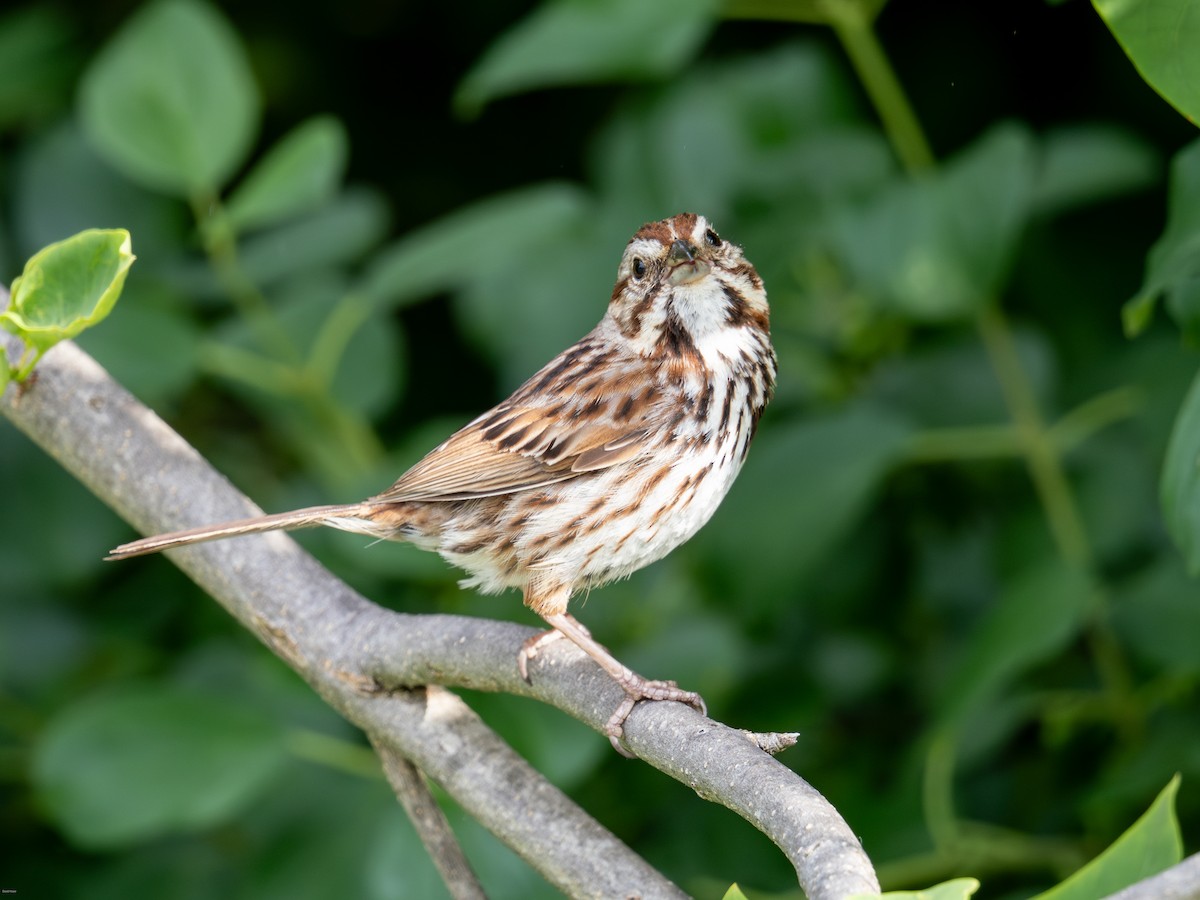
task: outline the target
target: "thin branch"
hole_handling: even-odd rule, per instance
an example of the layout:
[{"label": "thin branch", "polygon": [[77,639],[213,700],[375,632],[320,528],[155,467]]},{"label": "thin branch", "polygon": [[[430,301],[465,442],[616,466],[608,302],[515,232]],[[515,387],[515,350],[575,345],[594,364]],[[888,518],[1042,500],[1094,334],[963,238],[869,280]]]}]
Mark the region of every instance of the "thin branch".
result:
[{"label": "thin branch", "polygon": [[[375,606],[333,576],[285,534],[272,534],[178,549],[170,554],[177,565],[306,679],[328,702],[380,744],[412,761],[470,814],[571,896],[678,897],[679,891],[519,758],[452,693],[407,689],[436,684],[522,694],[553,704],[599,731],[622,698],[621,690],[581,653],[560,641],[539,655],[530,686],[516,673],[516,652],[533,631],[521,626],[460,617],[403,615]],[[11,385],[0,400],[0,410],[96,494],[145,534],[254,514],[259,511],[154,414],[125,391],[75,345],[66,342],[53,349],[38,366],[36,382],[22,391]],[[767,834],[786,854],[810,900],[879,891],[874,872],[855,835],[829,803],[799,777],[751,744],[744,736],[678,703],[643,703],[626,722],[627,745],[647,762],[743,816]]]},{"label": "thin branch", "polygon": [[380,758],[385,775],[421,838],[451,895],[456,900],[486,900],[486,895],[457,841],[443,812],[438,805],[421,772],[409,761],[381,741],[371,741]]}]

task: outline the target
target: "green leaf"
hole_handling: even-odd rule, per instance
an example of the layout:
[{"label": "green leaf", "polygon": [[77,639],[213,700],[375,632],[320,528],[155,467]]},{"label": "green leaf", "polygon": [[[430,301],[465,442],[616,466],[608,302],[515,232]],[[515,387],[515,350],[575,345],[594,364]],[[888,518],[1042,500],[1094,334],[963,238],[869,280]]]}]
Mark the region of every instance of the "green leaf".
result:
[{"label": "green leaf", "polygon": [[[578,226],[585,218],[587,200],[577,188],[563,184],[549,183],[492,197],[416,230],[377,254],[358,289],[375,303],[394,307],[441,290],[458,288],[508,265],[547,237]],[[612,257],[613,272],[618,257]],[[525,271],[539,267],[524,265]]]},{"label": "green leaf", "polygon": [[1189,573],[1193,576],[1200,575],[1200,374],[1192,384],[1177,417],[1171,436],[1164,464],[1160,492],[1164,515],[1169,532],[1183,554]]},{"label": "green leaf", "polygon": [[1200,275],[1200,139],[1178,152],[1172,162],[1170,171],[1167,225],[1162,235],[1148,254],[1146,272],[1141,289],[1123,308],[1123,317],[1126,333],[1134,337],[1148,326],[1157,298],[1166,293],[1168,308],[1187,337],[1193,341],[1200,341],[1200,300],[1195,291]]},{"label": "green leaf", "polygon": [[141,9],[100,53],[85,74],[81,89],[81,114],[85,129],[98,151],[113,165],[144,186],[181,196],[192,197],[216,194],[232,172],[244,162],[258,127],[260,101],[248,63],[234,31],[215,8],[198,0],[159,0]]},{"label": "green leaf", "polygon": [[27,143],[12,173],[14,200],[14,233],[21,237],[27,255],[50,243],[89,228],[119,226],[139,236],[139,269],[153,268],[178,255],[181,247],[191,240],[194,227],[186,210],[175,199],[144,189],[118,173],[95,152],[74,120],[65,120]]},{"label": "green leaf", "polygon": [[748,900],[742,891],[737,883],[733,883],[723,896],[722,900]]},{"label": "green leaf", "polygon": [[248,806],[280,768],[285,756],[282,731],[257,711],[240,707],[227,698],[218,699],[168,686],[139,686],[85,699],[67,708],[47,726],[33,750],[32,779],[39,801],[73,842],[87,848],[113,848],[175,831],[207,828],[226,820]]},{"label": "green leaf", "polygon": [[231,223],[238,231],[276,223],[297,214],[317,208],[334,195],[344,173],[348,149],[347,137],[341,122],[331,117],[323,116],[311,119],[296,128],[277,143],[246,177],[229,199],[226,210]]},{"label": "green leaf", "polygon": [[762,603],[786,586],[790,589],[824,558],[863,514],[880,483],[904,449],[911,430],[905,420],[864,405],[820,419],[789,423],[765,423],[751,450],[744,471],[711,522],[688,544],[688,552],[738,574],[740,593]]},{"label": "green leaf", "polygon": [[1153,185],[1160,178],[1161,158],[1153,146],[1130,132],[1109,126],[1079,125],[1054,129],[1045,136],[1043,157],[1037,175],[1032,202],[1040,215],[1055,214]]},{"label": "green leaf", "polygon": [[87,331],[78,338],[80,346],[94,357],[126,388],[152,407],[161,407],[180,395],[196,378],[201,327],[186,313],[187,305],[176,295],[158,292],[162,289],[138,283],[139,290],[128,289],[124,294],[120,314],[109,327]]},{"label": "green leaf", "polygon": [[1035,161],[1033,142],[1027,132],[1013,125],[996,128],[930,178],[893,184],[857,210],[841,209],[834,216],[832,234],[834,250],[855,279],[882,303],[920,321],[942,321],[969,316],[1000,293],[1030,212]]},{"label": "green leaf", "polygon": [[246,273],[261,287],[297,273],[327,267],[358,259],[378,244],[389,227],[389,213],[386,202],[378,193],[361,187],[339,193],[331,202],[308,214],[248,238],[243,244],[241,261]]},{"label": "green leaf", "polygon": [[1021,672],[1059,651],[1078,633],[1094,603],[1094,591],[1087,577],[1077,569],[1054,559],[1027,570],[1007,586],[963,651],[961,664],[947,681],[948,688],[939,705],[939,723],[946,727],[956,727]]},{"label": "green leaf", "polygon": [[14,373],[8,362],[6,348],[0,345],[0,394],[2,394],[8,384],[12,379]]},{"label": "green leaf", "polygon": [[1173,554],[1166,554],[1156,564],[1122,586],[1113,610],[1112,621],[1114,629],[1131,652],[1163,674],[1172,673],[1193,677],[1200,673],[1200,655],[1196,651],[1196,635],[1200,634],[1200,603],[1196,602],[1197,587],[1194,581],[1189,578],[1179,558]]},{"label": "green leaf", "polygon": [[20,337],[40,354],[60,341],[68,339],[105,318],[120,295],[128,269],[133,261],[129,233],[122,229],[109,230],[89,230],[42,249],[27,262],[23,274],[13,281],[10,308],[0,313],[0,325]]},{"label": "green leaf", "polygon": [[0,129],[8,130],[27,119],[33,121],[57,113],[64,99],[68,96],[72,75],[72,66],[63,62],[71,56],[72,31],[71,24],[64,11],[45,5],[28,5],[0,17]]},{"label": "green leaf", "polygon": [[[942,340],[930,346],[916,346],[877,367],[866,386],[867,397],[881,408],[900,411],[920,425],[933,428],[975,425],[980,422],[1005,420],[1009,414],[1002,388],[987,357],[980,352],[977,336],[967,333]],[[1053,404],[1060,377],[1055,367],[1054,349],[1045,334],[1020,327],[1013,327],[1015,347],[1026,378],[1030,383],[1039,403]]]},{"label": "green leaf", "polygon": [[305,348],[309,368],[320,377],[342,408],[369,416],[378,414],[391,407],[404,387],[406,354],[399,322],[374,309],[359,295],[347,292],[345,286],[330,278],[319,275],[296,280],[274,293],[272,298],[280,323],[297,346]]},{"label": "green leaf", "polygon": [[622,79],[647,79],[665,76],[678,70],[694,54],[715,23],[718,0],[592,0],[553,0],[546,2],[497,40],[465,77],[455,96],[455,107],[463,114],[475,114],[492,99],[536,88]]},{"label": "green leaf", "polygon": [[1102,853],[1059,885],[1037,896],[1036,900],[1091,900],[1098,897],[1105,897],[1162,871],[1179,862],[1183,853],[1181,834],[1175,811],[1175,800],[1181,780],[1176,774],[1160,793],[1151,806],[1133,825]]},{"label": "green leaf", "polygon": [[226,379],[282,431],[297,454],[335,466],[339,457],[345,470],[347,432],[332,426],[329,412],[315,414],[312,404],[303,399],[316,389],[333,398],[331,406],[341,425],[358,435],[357,422],[391,407],[404,386],[406,350],[400,323],[347,289],[343,278],[336,273],[313,271],[272,288],[268,296],[279,326],[300,355],[296,358],[263,355],[256,334],[243,318],[230,319],[220,331],[220,339],[205,343],[200,354],[205,370]]},{"label": "green leaf", "polygon": [[[763,208],[784,206],[800,221],[814,214],[795,210],[795,197],[831,197],[864,192],[864,182],[872,187],[894,172],[894,160],[883,137],[856,124],[854,98],[844,82],[839,62],[815,45],[789,45],[696,73],[671,85],[651,102],[644,100],[616,117],[601,131],[591,155],[605,206],[627,206],[634,221],[661,216],[664,210],[693,209],[718,220],[726,229],[730,211],[748,196],[771,198]],[[783,241],[797,239],[792,228]],[[739,232],[738,242],[749,239]]]},{"label": "green leaf", "polygon": [[1194,124],[1200,124],[1200,54],[1195,50],[1200,43],[1200,17],[1194,0],[1093,0],[1094,5],[1144,80],[1181,114]]},{"label": "green leaf", "polygon": [[[615,232],[606,233],[608,252],[595,232],[599,230],[598,223],[581,223],[578,228],[515,247],[507,259],[497,258],[498,268],[486,276],[474,278],[455,298],[455,310],[462,328],[499,366],[501,389],[514,389],[560,351],[589,331],[606,311],[623,238],[614,240]],[[530,267],[526,261],[537,258],[537,265]]]},{"label": "green leaf", "polygon": [[1143,292],[1126,302],[1122,308],[1121,314],[1123,328],[1127,337],[1135,337],[1143,332],[1149,325],[1152,320],[1158,297],[1156,293],[1148,292]]},{"label": "green leaf", "polygon": [[869,897],[873,900],[969,900],[979,889],[980,883],[977,879],[969,878],[956,878],[927,889],[915,891],[891,891],[878,895],[868,895],[862,894],[854,895],[846,900],[865,900]]}]

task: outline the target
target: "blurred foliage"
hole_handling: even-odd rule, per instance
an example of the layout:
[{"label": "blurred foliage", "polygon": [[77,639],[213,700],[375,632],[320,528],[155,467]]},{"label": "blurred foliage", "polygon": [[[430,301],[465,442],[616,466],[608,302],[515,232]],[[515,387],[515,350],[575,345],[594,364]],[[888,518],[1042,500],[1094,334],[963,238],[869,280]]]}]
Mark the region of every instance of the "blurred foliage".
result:
[{"label": "blurred foliage", "polygon": [[1112,895],[1125,887],[1168,868],[1183,857],[1178,825],[1173,812],[1174,799],[1179,787],[1178,774],[1166,786],[1146,813],[1124,834],[1100,855],[1061,884],[1039,895],[1037,900],[1086,900]]},{"label": "blurred foliage", "polygon": [[[1200,388],[1193,387],[1200,283],[1200,148],[1192,126],[1153,93],[1195,118],[1195,42],[1132,11],[1195,9],[1191,0],[1155,4],[1003,2],[954,5],[882,2],[549,0],[545,4],[331,4],[284,16],[274,4],[160,0],[110,5],[29,4],[0,16],[0,281],[10,284],[37,249],[87,228],[128,228],[140,257],[114,315],[78,340],[267,509],[351,499],[379,490],[451,430],[501,397],[601,316],[622,245],[641,222],[693,208],[745,247],[769,286],[782,381],[741,479],[710,525],[669,559],[576,604],[591,630],[634,668],[703,691],[716,718],[757,730],[801,730],[801,743],[782,758],[829,796],[859,833],[888,887],[963,896],[979,877],[979,897],[1029,896],[1097,858],[1054,896],[1087,896],[1167,864],[1200,838],[1200,592],[1187,573],[1200,569]],[[130,531],[14,431],[0,426],[0,492],[9,513],[0,546],[0,833],[5,849],[0,887],[59,897],[440,897],[433,869],[357,735],[161,558],[108,567],[99,558]],[[795,896],[794,873],[761,834],[651,769],[616,758],[603,739],[554,710],[508,696],[470,695],[488,722],[607,825],[691,891],[719,897],[735,879],[749,897]],[[360,590],[398,609],[531,618],[513,597],[490,602],[455,588],[456,575],[433,556],[340,534],[304,534],[304,543]],[[454,808],[448,812],[490,893],[498,898],[552,895],[528,867]]]}]

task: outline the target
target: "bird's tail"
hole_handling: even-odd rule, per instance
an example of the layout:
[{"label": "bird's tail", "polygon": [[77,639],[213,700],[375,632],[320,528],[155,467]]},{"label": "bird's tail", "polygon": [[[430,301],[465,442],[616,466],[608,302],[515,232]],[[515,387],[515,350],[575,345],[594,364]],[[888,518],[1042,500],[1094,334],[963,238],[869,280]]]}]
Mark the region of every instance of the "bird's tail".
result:
[{"label": "bird's tail", "polygon": [[327,525],[343,529],[371,533],[364,504],[347,504],[310,507],[289,512],[260,516],[153,536],[120,545],[111,551],[105,560],[119,560],[162,551],[185,545],[238,536],[277,530],[292,530]]}]

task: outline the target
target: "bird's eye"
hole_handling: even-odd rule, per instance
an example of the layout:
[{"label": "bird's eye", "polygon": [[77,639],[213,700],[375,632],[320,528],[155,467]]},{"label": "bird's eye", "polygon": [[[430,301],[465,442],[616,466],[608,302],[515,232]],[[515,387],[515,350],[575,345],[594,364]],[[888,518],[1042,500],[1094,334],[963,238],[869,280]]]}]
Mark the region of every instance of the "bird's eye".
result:
[{"label": "bird's eye", "polygon": [[639,280],[645,276],[647,271],[647,267],[644,261],[639,257],[635,257],[632,263],[632,269],[634,277]]},{"label": "bird's eye", "polygon": [[722,244],[722,240],[712,229],[708,229],[705,233],[704,237],[709,246],[716,248],[720,247]]}]

